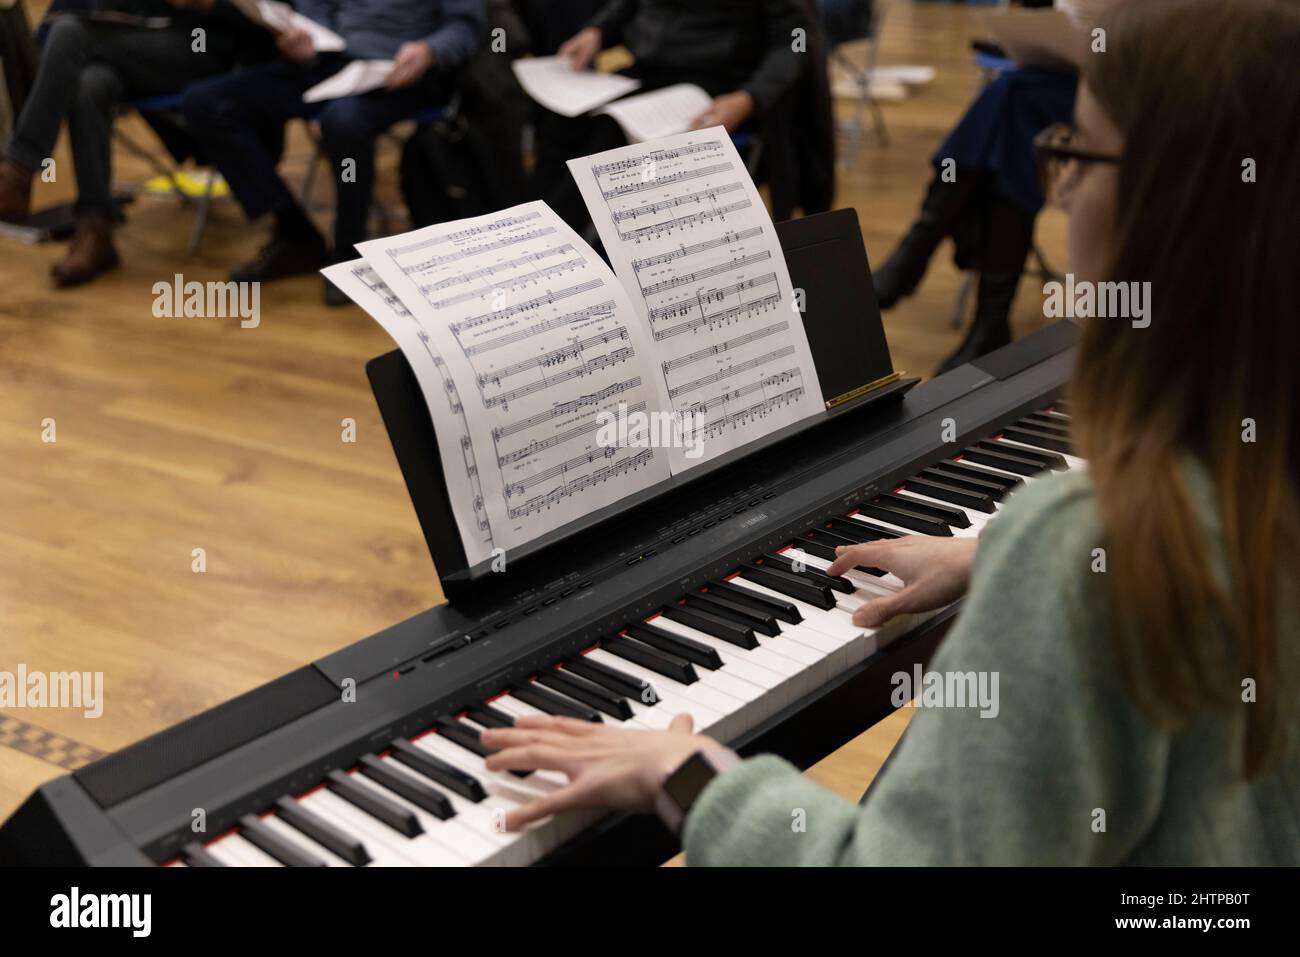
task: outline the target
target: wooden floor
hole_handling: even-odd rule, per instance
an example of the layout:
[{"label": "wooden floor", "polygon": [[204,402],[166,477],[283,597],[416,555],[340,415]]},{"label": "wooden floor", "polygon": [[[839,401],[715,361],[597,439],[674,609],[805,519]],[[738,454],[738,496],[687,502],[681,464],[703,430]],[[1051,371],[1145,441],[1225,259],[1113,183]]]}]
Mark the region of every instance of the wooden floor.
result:
[{"label": "wooden floor", "polygon": [[[159,319],[152,315],[153,284],[182,272],[186,280],[218,279],[261,244],[263,231],[246,224],[230,200],[218,204],[198,257],[183,255],[191,214],[171,198],[141,197],[118,236],[125,267],[83,289],[57,292],[45,275],[61,249],[0,241],[0,670],[103,671],[106,703],[98,720],[70,710],[0,710],[0,821],[38,784],[104,751],[115,750],[442,601],[439,584],[364,377],[363,362],[392,347],[389,338],[357,308],[325,310],[316,278],[263,287],[261,327],[243,331],[235,320]],[[866,143],[841,180],[838,205],[857,208],[872,262],[881,261],[910,221],[929,175],[928,157],[981,84],[967,47],[975,19],[966,7],[897,2],[884,27],[881,64],[932,64],[938,77],[903,103],[884,106],[891,144]],[[960,278],[942,249],[921,291],[885,319],[896,368],[928,375],[961,338],[948,320]],[[810,774],[856,800],[890,750],[909,714],[903,711],[823,761]],[[1019,335],[1042,324],[1040,299],[1027,278],[1013,320]],[[71,162],[63,142],[56,153],[60,182],[39,185],[38,205],[65,198],[71,189]],[[1049,213],[1038,232],[1050,259],[1062,263],[1062,224]],[[149,173],[139,162],[120,155],[118,182],[140,181]],[[299,176],[307,158],[300,133],[285,164]],[[345,417],[357,421],[357,443],[340,440]],[[192,552],[206,551],[206,573],[192,572]],[[56,442],[41,441],[46,418],[56,421]],[[128,119],[127,132],[148,143],[148,131]]]}]

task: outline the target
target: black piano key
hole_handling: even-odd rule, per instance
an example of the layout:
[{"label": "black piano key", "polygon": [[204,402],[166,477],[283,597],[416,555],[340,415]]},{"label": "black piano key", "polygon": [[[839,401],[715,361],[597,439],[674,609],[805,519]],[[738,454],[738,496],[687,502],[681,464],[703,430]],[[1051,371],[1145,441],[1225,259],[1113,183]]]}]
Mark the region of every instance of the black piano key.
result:
[{"label": "black piano key", "polygon": [[801,577],[777,569],[747,563],[741,566],[740,575],[745,579],[824,610],[833,609],[836,604],[830,588]]},{"label": "black piano key", "polygon": [[249,814],[240,818],[240,835],[254,845],[286,867],[324,867],[328,864],[324,859],[308,853],[295,844],[270,829],[256,816]]},{"label": "black piano key", "polygon": [[652,705],[657,703],[658,698],[652,685],[643,679],[620,671],[601,662],[591,660],[582,654],[565,661],[563,667],[567,670],[603,687],[609,691],[645,705]]},{"label": "black piano key", "polygon": [[752,629],[698,609],[675,605],[668,605],[661,609],[661,613],[664,617],[745,649],[757,648],[759,643]]},{"label": "black piano key", "polygon": [[1014,456],[1039,462],[1046,468],[1056,471],[1068,470],[1068,465],[1063,456],[1056,452],[1039,449],[1033,449],[1015,445],[1003,440],[1005,433],[1001,437],[993,439],[984,439],[979,441],[978,446],[983,449]]},{"label": "black piano key", "polygon": [[940,485],[945,485],[988,498],[993,503],[1001,501],[1006,491],[1006,487],[996,483],[979,479],[975,479],[933,466],[922,470],[918,477],[920,480]]},{"label": "black piano key", "polygon": [[[836,546],[841,545],[849,545],[854,544],[837,536],[833,539],[831,535],[823,530],[811,530],[804,535],[796,537],[794,544],[809,554],[831,562],[837,559]],[[881,569],[861,565],[855,566],[855,570],[878,577],[884,576],[885,572]]]},{"label": "black piano key", "polygon": [[189,867],[222,867],[227,866],[198,842],[194,841],[188,843],[181,848],[181,857]]},{"label": "black piano key", "polygon": [[[691,684],[699,679],[690,660],[626,636],[611,636],[601,642],[601,646],[610,653],[659,674],[685,684]],[[633,626],[628,626],[628,635],[633,634]]]},{"label": "black piano key", "polygon": [[985,513],[993,513],[995,509],[994,501],[990,496],[960,488],[953,484],[935,481],[927,478],[918,477],[906,479],[903,486],[906,490]]},{"label": "black piano key", "polygon": [[951,474],[968,479],[996,484],[1002,489],[1003,493],[1011,491],[1023,484],[1023,480],[1017,476],[1009,475],[989,469],[964,461],[949,459],[935,464],[933,468],[947,474]]},{"label": "black piano key", "polygon": [[965,459],[1024,476],[1035,476],[1046,468],[1038,461],[1000,451],[983,448],[977,446],[966,449],[962,454]]},{"label": "black piano key", "polygon": [[853,518],[831,518],[828,523],[828,531],[846,538],[858,544],[902,537],[903,533],[890,529],[885,528],[874,523],[861,521]]},{"label": "black piano key", "polygon": [[395,802],[355,783],[344,772],[336,770],[329,773],[327,786],[330,791],[358,809],[407,837],[413,838],[425,832],[415,814]]},{"label": "black piano key", "polygon": [[622,695],[613,693],[583,678],[560,671],[548,669],[538,673],[537,682],[560,694],[577,700],[621,721],[629,720],[634,716],[630,706]]},{"label": "black piano key", "polygon": [[447,796],[386,764],[374,755],[365,755],[359,761],[359,771],[372,781],[438,818],[444,820],[455,816],[455,811]]},{"label": "black piano key", "polygon": [[710,593],[723,596],[735,601],[769,612],[778,620],[793,624],[797,624],[803,621],[802,614],[794,604],[771,596],[759,594],[728,581],[710,580],[706,586]]},{"label": "black piano key", "polygon": [[794,567],[794,559],[788,556],[776,553],[767,553],[762,557],[763,564],[774,565],[793,574],[806,578],[840,593],[853,594],[856,590],[855,586],[847,579],[840,576],[829,576],[819,569],[805,564],[802,571],[796,571]]},{"label": "black piano key", "polygon": [[934,536],[952,536],[952,531],[947,524],[915,508],[883,503],[879,499],[861,503],[858,507],[859,513],[868,516],[924,534]]},{"label": "black piano key", "polygon": [[[646,623],[632,623],[625,630],[628,636],[645,645],[674,658],[682,659],[689,665],[696,665],[715,671],[723,666],[718,651],[711,646],[691,638],[678,635]],[[689,680],[682,683],[692,683],[699,678],[692,668]]]},{"label": "black piano key", "polygon": [[1071,403],[1068,399],[1059,398],[1054,400],[1048,407],[1047,411],[1054,411],[1066,415],[1070,414]]},{"label": "black piano key", "polygon": [[416,772],[474,803],[484,800],[487,794],[479,780],[472,775],[435,756],[402,737],[391,744],[393,758]]},{"label": "black piano key", "polygon": [[600,714],[594,709],[558,695],[532,683],[517,686],[511,690],[512,696],[548,714],[595,722],[601,722]]},{"label": "black piano key", "polygon": [[746,605],[735,602],[723,596],[699,593],[688,593],[684,599],[686,604],[750,627],[757,633],[775,637],[781,634],[779,623],[775,617]]},{"label": "black piano key", "polygon": [[[435,720],[435,730],[445,739],[484,759],[496,751],[482,743],[479,731],[451,716],[444,715]],[[512,770],[507,772],[518,777],[528,776],[532,771]],[[517,692],[511,692],[522,698]]]},{"label": "black piano key", "polygon": [[1023,427],[1054,434],[1058,434],[1065,438],[1070,436],[1070,425],[1067,419],[1047,413],[1032,413],[1017,423]]},{"label": "black piano key", "polygon": [[873,501],[889,506],[916,512],[924,516],[928,516],[951,527],[958,528],[969,528],[971,524],[969,517],[961,509],[929,502],[921,502],[895,492],[882,492]]},{"label": "black piano key", "polygon": [[514,717],[498,709],[486,704],[469,708],[466,716],[481,726],[499,728],[512,727],[514,723]]},{"label": "black piano key", "polygon": [[1070,427],[1070,417],[1061,412],[1050,412],[1044,409],[1028,413],[1025,419],[1054,426],[1059,429],[1064,429],[1069,433]]},{"label": "black piano key", "polygon": [[1039,448],[1066,454],[1073,454],[1073,447],[1069,439],[1048,431],[1016,426],[1008,426],[1003,429],[1003,437],[1009,441],[1022,443]]},{"label": "black piano key", "polygon": [[276,811],[280,820],[353,866],[362,867],[370,863],[372,859],[363,842],[348,834],[291,798],[283,797],[276,801]]}]

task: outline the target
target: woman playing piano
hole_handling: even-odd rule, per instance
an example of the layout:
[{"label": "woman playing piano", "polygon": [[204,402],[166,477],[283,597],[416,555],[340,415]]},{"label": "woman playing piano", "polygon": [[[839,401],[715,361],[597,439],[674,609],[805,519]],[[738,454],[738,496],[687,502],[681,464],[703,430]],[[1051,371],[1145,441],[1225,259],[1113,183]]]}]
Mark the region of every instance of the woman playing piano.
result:
[{"label": "woman playing piano", "polygon": [[554,768],[570,777],[570,786],[513,814],[512,828],[570,806],[598,805],[659,813],[680,825],[690,864],[873,864],[936,863],[1187,864],[1300,863],[1300,822],[1293,787],[1300,778],[1300,698],[1295,683],[1300,644],[1300,373],[1300,277],[1293,260],[1299,245],[1300,72],[1285,66],[1300,46],[1300,4],[1270,0],[1150,0],[1117,8],[1103,21],[1107,50],[1084,63],[1074,124],[1040,135],[1039,148],[1070,216],[1069,247],[1077,284],[1082,281],[1150,282],[1150,324],[1098,317],[1084,328],[1071,390],[1076,445],[1089,460],[1088,470],[1030,482],[972,547],[947,538],[845,547],[829,573],[860,565],[884,566],[907,583],[897,595],[860,609],[859,625],[946,603],[970,588],[960,617],[930,666],[931,672],[997,677],[994,708],[920,707],[889,763],[859,806],[823,791],[773,755],[742,761],[679,717],[670,730],[646,733],[541,716],[483,734],[493,768]]}]

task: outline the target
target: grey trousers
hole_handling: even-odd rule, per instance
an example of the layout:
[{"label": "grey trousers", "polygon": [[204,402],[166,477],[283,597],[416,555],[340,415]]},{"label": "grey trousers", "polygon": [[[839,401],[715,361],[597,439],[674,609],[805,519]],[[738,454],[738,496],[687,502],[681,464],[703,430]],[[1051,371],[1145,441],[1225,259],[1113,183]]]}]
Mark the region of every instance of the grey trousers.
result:
[{"label": "grey trousers", "polygon": [[78,188],[77,215],[117,216],[111,192],[111,130],[118,104],[125,99],[176,93],[192,80],[227,71],[228,65],[224,57],[192,51],[189,29],[175,26],[156,29],[91,21],[72,15],[61,15],[52,22],[31,91],[16,121],[14,137],[6,151],[11,160],[41,172],[44,160],[52,154],[60,127],[67,120]]}]

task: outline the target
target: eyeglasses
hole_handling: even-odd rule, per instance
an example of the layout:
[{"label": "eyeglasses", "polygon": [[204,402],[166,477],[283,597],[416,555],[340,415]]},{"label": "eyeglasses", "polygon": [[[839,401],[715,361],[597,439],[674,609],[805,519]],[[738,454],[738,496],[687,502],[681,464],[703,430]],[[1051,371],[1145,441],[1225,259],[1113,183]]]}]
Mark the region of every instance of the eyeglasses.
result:
[{"label": "eyeglasses", "polygon": [[1075,185],[1082,167],[1092,163],[1118,164],[1122,157],[1083,150],[1073,145],[1077,133],[1069,123],[1055,123],[1041,131],[1033,141],[1038,172],[1044,195],[1050,198],[1054,193],[1059,200]]}]

